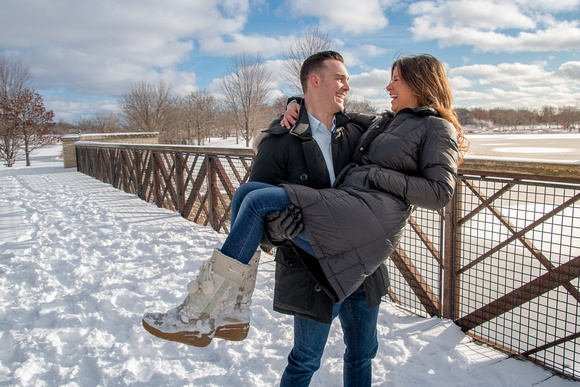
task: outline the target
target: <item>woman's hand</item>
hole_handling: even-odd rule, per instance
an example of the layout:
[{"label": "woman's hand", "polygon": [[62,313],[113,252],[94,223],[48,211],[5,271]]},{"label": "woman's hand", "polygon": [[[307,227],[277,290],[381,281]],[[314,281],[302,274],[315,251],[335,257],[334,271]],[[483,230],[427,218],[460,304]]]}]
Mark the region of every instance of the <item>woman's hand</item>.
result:
[{"label": "woman's hand", "polygon": [[288,104],[286,112],[284,113],[284,117],[281,121],[280,124],[288,129],[289,129],[295,124],[299,114],[300,108],[300,104],[293,100]]}]

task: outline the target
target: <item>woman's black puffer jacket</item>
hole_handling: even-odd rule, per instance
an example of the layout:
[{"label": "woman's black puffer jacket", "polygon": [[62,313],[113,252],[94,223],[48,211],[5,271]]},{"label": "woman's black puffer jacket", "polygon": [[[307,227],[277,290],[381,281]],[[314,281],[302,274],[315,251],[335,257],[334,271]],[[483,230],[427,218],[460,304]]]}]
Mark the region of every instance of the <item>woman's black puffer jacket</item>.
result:
[{"label": "woman's black puffer jacket", "polygon": [[292,202],[302,210],[306,234],[314,249],[325,274],[341,302],[358,288],[367,276],[374,272],[392,253],[402,234],[413,205],[435,210],[444,207],[452,198],[457,176],[458,154],[457,133],[454,127],[431,108],[403,109],[395,115],[387,114],[371,123],[374,116],[354,115],[351,119],[356,123],[370,127],[361,139],[354,159],[356,163],[346,167],[338,176],[334,188],[318,190],[304,186],[288,184],[284,186]]}]

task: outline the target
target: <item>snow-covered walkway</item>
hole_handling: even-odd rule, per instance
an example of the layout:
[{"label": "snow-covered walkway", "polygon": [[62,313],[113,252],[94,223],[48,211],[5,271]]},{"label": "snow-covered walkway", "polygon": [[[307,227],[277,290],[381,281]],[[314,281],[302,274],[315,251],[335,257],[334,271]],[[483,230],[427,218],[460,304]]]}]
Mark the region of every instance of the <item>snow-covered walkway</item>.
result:
[{"label": "snow-covered walkway", "polygon": [[[207,348],[195,348],[172,342],[165,342],[150,335],[139,325],[144,311],[165,311],[182,301],[186,284],[214,248],[225,239],[210,228],[194,224],[167,210],[159,208],[76,171],[62,168],[62,160],[57,158],[60,146],[39,149],[32,167],[24,167],[19,163],[13,168],[0,167],[0,386],[277,386],[292,344],[292,318],[272,311],[274,264],[271,256],[263,255],[253,305],[252,327],[248,338],[241,342],[213,341]],[[380,315],[380,348],[374,363],[374,385],[379,386],[576,386],[580,384],[563,379],[532,363],[514,359],[484,346],[474,344],[449,320],[418,318],[384,302]],[[320,370],[313,379],[312,386],[341,386],[343,345],[339,323],[335,321]]]}]

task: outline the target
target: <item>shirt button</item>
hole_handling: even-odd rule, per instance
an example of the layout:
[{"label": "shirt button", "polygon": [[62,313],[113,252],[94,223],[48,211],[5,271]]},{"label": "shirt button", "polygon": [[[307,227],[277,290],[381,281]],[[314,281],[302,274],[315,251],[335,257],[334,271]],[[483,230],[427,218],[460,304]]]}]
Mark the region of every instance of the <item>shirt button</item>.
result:
[{"label": "shirt button", "polygon": [[322,291],[322,287],[318,284],[317,283],[314,287],[315,292],[319,292]]},{"label": "shirt button", "polygon": [[363,150],[364,152],[364,147],[361,147],[359,150],[362,152]]},{"label": "shirt button", "polygon": [[303,173],[303,175],[302,173],[299,177],[300,181],[307,181],[308,177],[308,175]]},{"label": "shirt button", "polygon": [[287,260],[286,263],[287,267],[293,267],[293,264],[291,260]]}]

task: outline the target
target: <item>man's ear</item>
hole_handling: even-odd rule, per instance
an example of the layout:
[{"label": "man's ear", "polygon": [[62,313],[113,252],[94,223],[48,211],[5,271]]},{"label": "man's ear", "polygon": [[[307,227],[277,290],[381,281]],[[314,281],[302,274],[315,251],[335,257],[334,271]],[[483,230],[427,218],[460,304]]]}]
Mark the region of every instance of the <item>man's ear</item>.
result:
[{"label": "man's ear", "polygon": [[310,85],[314,87],[314,88],[318,88],[320,83],[320,77],[315,73],[311,73],[309,77],[309,81]]}]

